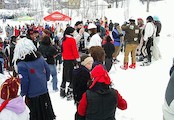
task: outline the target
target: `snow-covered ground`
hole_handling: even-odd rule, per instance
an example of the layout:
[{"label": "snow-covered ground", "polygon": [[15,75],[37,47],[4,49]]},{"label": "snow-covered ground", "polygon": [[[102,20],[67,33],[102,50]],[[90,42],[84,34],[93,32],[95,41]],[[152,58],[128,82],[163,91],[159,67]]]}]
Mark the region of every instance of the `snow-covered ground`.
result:
[{"label": "snow-covered ground", "polygon": [[[174,46],[173,48],[174,42],[174,35],[173,30],[174,26],[173,23],[174,19],[169,11],[173,11],[173,0],[167,0],[156,3],[150,3],[150,12],[146,14],[146,5],[142,6],[137,0],[131,0],[130,11],[130,16],[141,17],[145,20],[148,15],[158,15],[162,23],[162,28],[161,37],[159,45],[162,55],[162,59],[158,61],[154,61],[150,66],[144,67],[139,66],[140,63],[137,63],[137,67],[135,70],[129,69],[125,71],[120,69],[120,67],[123,63],[123,54],[121,53],[118,58],[121,62],[113,67],[112,68],[109,74],[111,78],[113,83],[113,87],[117,89],[120,93],[126,100],[128,104],[128,110],[122,111],[117,109],[116,114],[116,118],[119,120],[162,120],[162,105],[164,101],[164,96],[166,87],[169,80],[169,70],[172,64],[172,60],[174,56]],[[52,102],[55,113],[57,116],[57,120],[70,120],[74,119],[74,114],[76,110],[76,106],[74,105],[74,101],[67,101],[65,97],[65,99],[61,99],[59,95],[59,91],[57,92],[52,92],[51,82],[48,82],[49,89]],[[110,9],[105,11],[105,15],[109,20],[112,19],[116,22],[123,23],[123,12],[125,10],[117,9],[119,10],[114,9]],[[58,85],[60,86],[62,78],[62,71],[58,75]],[[6,21],[11,25],[18,24],[16,23]],[[119,11],[121,14],[118,15]],[[2,26],[2,21],[0,23]]]}]

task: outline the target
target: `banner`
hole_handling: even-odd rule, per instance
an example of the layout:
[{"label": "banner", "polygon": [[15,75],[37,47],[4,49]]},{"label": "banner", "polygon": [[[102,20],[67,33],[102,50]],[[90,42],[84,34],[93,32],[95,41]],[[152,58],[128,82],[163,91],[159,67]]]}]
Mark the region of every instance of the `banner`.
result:
[{"label": "banner", "polygon": [[80,7],[80,1],[82,0],[68,0],[68,8],[71,9],[79,9]]}]

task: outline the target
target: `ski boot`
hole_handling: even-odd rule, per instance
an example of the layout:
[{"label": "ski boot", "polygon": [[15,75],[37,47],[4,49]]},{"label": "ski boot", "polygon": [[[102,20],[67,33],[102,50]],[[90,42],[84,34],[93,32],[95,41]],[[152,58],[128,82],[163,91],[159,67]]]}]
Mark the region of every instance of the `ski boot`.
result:
[{"label": "ski boot", "polygon": [[132,63],[129,67],[129,68],[134,69],[136,68],[136,64],[134,63]]},{"label": "ski boot", "polygon": [[66,97],[65,88],[60,87],[60,97],[62,98]]},{"label": "ski boot", "polygon": [[67,96],[67,101],[69,101],[73,99],[73,89],[68,87],[67,95],[66,98]]},{"label": "ski boot", "polygon": [[119,67],[122,69],[125,70],[129,69],[128,68],[128,63],[124,63],[124,65]]}]

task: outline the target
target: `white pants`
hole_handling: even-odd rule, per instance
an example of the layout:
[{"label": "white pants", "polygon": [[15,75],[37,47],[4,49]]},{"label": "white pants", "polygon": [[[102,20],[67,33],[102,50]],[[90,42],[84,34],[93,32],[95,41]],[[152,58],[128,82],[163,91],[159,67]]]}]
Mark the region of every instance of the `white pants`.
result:
[{"label": "white pants", "polygon": [[152,56],[154,59],[155,60],[161,59],[161,55],[160,50],[158,46],[159,45],[160,37],[158,36],[159,37],[154,37],[152,51]]}]

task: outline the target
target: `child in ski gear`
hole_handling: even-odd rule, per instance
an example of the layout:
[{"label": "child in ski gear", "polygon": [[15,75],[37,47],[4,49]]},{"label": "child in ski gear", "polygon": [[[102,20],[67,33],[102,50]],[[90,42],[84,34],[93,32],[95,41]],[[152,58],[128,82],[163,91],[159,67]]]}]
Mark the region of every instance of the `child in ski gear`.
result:
[{"label": "child in ski gear", "polygon": [[[78,105],[81,99],[84,92],[86,92],[87,88],[88,90],[91,82],[90,72],[91,68],[92,70],[93,58],[87,55],[83,55],[81,58],[81,65],[78,67],[80,68],[74,69],[73,74],[73,95],[75,103],[78,109]],[[75,119],[77,120],[77,114],[75,114]]]},{"label": "child in ski gear", "polygon": [[116,89],[111,88],[111,81],[107,71],[104,69],[102,65],[97,65],[91,72],[91,77],[93,81],[91,85],[88,90],[84,93],[78,107],[78,116],[79,118],[83,118],[86,120],[115,120],[115,112],[117,107],[122,110],[128,109],[127,108],[127,102],[122,97]]}]

